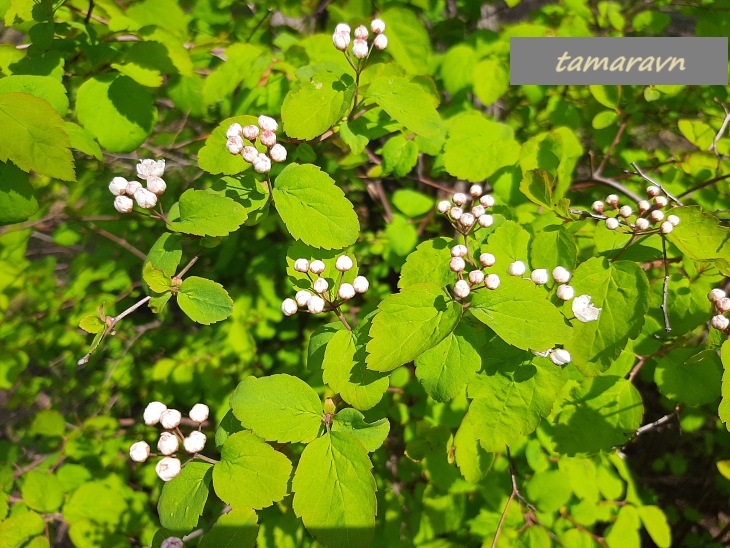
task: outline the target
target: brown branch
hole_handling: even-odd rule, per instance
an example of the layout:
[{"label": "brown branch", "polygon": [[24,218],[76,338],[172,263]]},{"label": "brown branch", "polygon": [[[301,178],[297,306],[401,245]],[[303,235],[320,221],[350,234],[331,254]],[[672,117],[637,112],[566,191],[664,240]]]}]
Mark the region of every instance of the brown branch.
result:
[{"label": "brown branch", "polygon": [[97,227],[92,224],[91,226],[92,230],[102,236],[114,242],[125,249],[130,252],[143,261],[148,257],[141,251],[132,245],[124,239],[117,236],[103,229]]}]

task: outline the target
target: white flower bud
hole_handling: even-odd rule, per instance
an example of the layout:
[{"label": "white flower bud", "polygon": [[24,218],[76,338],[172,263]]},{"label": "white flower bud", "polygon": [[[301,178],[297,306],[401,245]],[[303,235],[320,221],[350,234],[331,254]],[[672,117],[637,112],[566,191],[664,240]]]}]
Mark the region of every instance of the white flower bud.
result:
[{"label": "white flower bud", "polygon": [[462,193],[458,192],[460,193],[455,193],[452,198],[453,203],[458,206],[462,206],[463,205],[467,202],[468,198],[467,198],[466,194]]},{"label": "white flower bud", "polygon": [[345,23],[340,23],[335,27],[335,32],[343,32],[348,34],[348,36],[351,32],[351,30],[350,26]]},{"label": "white flower bud", "polygon": [[376,18],[371,23],[370,27],[373,33],[378,34],[384,32],[385,28],[385,23],[383,20]]},{"label": "white flower bud", "polygon": [[192,431],[183,441],[183,445],[185,449],[188,453],[193,454],[197,453],[203,450],[205,446],[207,440],[207,436],[203,433],[199,431]]},{"label": "white flower bud", "polygon": [[184,548],[184,544],[183,540],[178,537],[169,537],[161,542],[160,548]]},{"label": "white flower bud", "polygon": [[350,42],[350,32],[334,32],[332,36],[333,43],[336,49],[342,51],[346,50]]},{"label": "white flower bud", "polygon": [[488,289],[493,290],[497,289],[500,284],[500,277],[496,274],[488,274],[485,279],[485,284]]},{"label": "white flower bud", "polygon": [[165,431],[161,433],[160,437],[157,444],[157,447],[160,453],[167,456],[174,454],[178,450],[179,446],[179,442],[177,436],[170,432]]},{"label": "white flower bud", "polygon": [[454,257],[463,257],[467,255],[468,254],[468,250],[466,246],[462,244],[457,244],[451,248],[451,256]]},{"label": "white flower bud", "polygon": [[561,266],[558,266],[553,269],[552,274],[553,279],[557,282],[563,284],[568,282],[571,278],[571,273],[565,268]]},{"label": "white flower bud", "polygon": [[369,35],[368,30],[364,25],[360,25],[355,29],[354,33],[355,39],[365,40],[367,39]]},{"label": "white flower bud", "polygon": [[143,415],[144,423],[149,426],[156,425],[160,420],[162,413],[167,410],[167,406],[159,401],[154,401],[149,403],[146,407]]},{"label": "white flower bud", "polygon": [[314,281],[313,289],[316,293],[323,294],[328,290],[329,286],[328,281],[324,278],[321,277]]},{"label": "white flower bud", "polygon": [[644,218],[640,218],[636,220],[635,225],[636,229],[640,231],[642,231],[646,230],[650,227],[650,223],[648,219]]},{"label": "white flower bud", "polygon": [[485,274],[480,270],[474,270],[470,272],[468,277],[471,284],[477,285],[483,282],[485,278]]},{"label": "white flower bud", "polygon": [[478,218],[478,222],[481,227],[486,228],[487,228],[493,225],[494,219],[492,215],[486,214],[482,215]]},{"label": "white flower bud", "polygon": [[708,300],[713,303],[714,303],[727,296],[725,291],[716,288],[716,289],[711,290],[708,295]]},{"label": "white flower bud", "polygon": [[125,178],[121,177],[114,177],[111,181],[108,188],[113,195],[118,196],[125,194],[128,182]]},{"label": "white flower bud", "polygon": [[356,292],[352,284],[346,283],[342,283],[338,290],[338,297],[344,300],[349,300],[355,296]]},{"label": "white flower bud", "polygon": [[296,272],[306,273],[310,269],[310,264],[308,260],[303,258],[299,258],[295,260],[293,267]]},{"label": "white flower bud", "polygon": [[254,170],[259,173],[266,173],[270,171],[271,167],[271,161],[269,157],[264,153],[260,153],[252,163]]},{"label": "white flower bud", "polygon": [[442,200],[444,201],[440,201],[437,205],[437,211],[444,214],[448,212],[451,207],[451,203],[447,200]]},{"label": "white flower bud", "polygon": [[471,213],[477,219],[486,213],[486,208],[480,204],[475,206],[471,209]]},{"label": "white flower bud", "polygon": [[154,207],[157,203],[157,195],[144,188],[140,188],[134,193],[134,197],[137,203],[141,208],[146,209],[150,209]]},{"label": "white flower bud", "polygon": [[466,266],[464,259],[460,257],[453,257],[450,262],[450,269],[454,272],[460,272],[464,270]]},{"label": "white flower bud", "polygon": [[650,217],[652,221],[656,222],[660,222],[664,220],[664,213],[659,210],[655,210],[650,213]]},{"label": "white flower bud", "polygon": [[602,214],[604,211],[605,205],[603,201],[598,200],[593,202],[592,207],[593,211],[597,213]]},{"label": "white flower bud", "polygon": [[649,197],[654,197],[658,196],[661,192],[661,189],[656,186],[652,185],[648,187],[647,186],[646,192]]},{"label": "white flower bud", "polygon": [[569,285],[564,284],[557,287],[557,295],[560,300],[568,301],[574,298],[574,288]]},{"label": "white flower bud", "polygon": [[147,189],[153,193],[158,196],[162,195],[166,189],[166,183],[162,178],[154,176],[150,176],[147,181]]},{"label": "white flower bud", "polygon": [[619,198],[616,194],[612,194],[607,196],[605,202],[609,205],[613,207],[617,207],[619,202]]},{"label": "white flower bud", "polygon": [[253,146],[246,146],[242,148],[241,154],[245,161],[249,163],[253,163],[258,157],[259,151]]},{"label": "white flower bud", "polygon": [[266,147],[273,147],[276,143],[276,135],[273,131],[267,130],[263,131],[259,137],[259,141]]},{"label": "white flower bud", "polygon": [[139,160],[139,164],[135,167],[139,178],[146,179],[151,176],[162,177],[165,167],[165,160],[156,161],[152,159]]},{"label": "white flower bud", "polygon": [[271,131],[276,132],[278,129],[278,123],[272,118],[264,115],[260,115],[258,119],[258,124],[261,129],[265,131]]},{"label": "white flower bud", "polygon": [[325,302],[320,296],[313,295],[308,302],[307,307],[310,312],[314,314],[320,313],[324,310]]},{"label": "white flower bud", "polygon": [[532,351],[533,355],[538,356],[536,357],[548,358],[553,351],[553,349],[547,349],[549,350],[541,351]]},{"label": "white flower bud", "polygon": [[251,124],[243,127],[242,132],[242,136],[248,140],[252,142],[259,136],[260,131],[258,126]]},{"label": "white flower bud", "polygon": [[129,450],[129,454],[131,459],[136,462],[144,462],[149,457],[150,453],[150,446],[144,441],[140,441],[131,445]]},{"label": "white flower bud", "polygon": [[660,229],[663,234],[668,234],[672,232],[674,228],[673,224],[667,221],[661,222]]},{"label": "white flower bud", "polygon": [[482,266],[486,267],[490,267],[494,265],[496,263],[496,259],[494,255],[490,253],[482,253],[479,258],[479,260]]},{"label": "white flower bud", "polygon": [[269,152],[271,159],[275,162],[279,163],[285,161],[287,157],[287,152],[285,148],[280,144],[274,144],[271,148]]},{"label": "white flower bud", "polygon": [[352,260],[349,256],[343,255],[337,258],[335,266],[338,271],[344,272],[348,271],[353,268],[354,264]]},{"label": "white flower bud", "polygon": [[239,136],[234,136],[229,138],[228,138],[226,143],[226,147],[230,154],[235,155],[240,154],[244,147],[244,143],[243,139]]},{"label": "white flower bud", "polygon": [[531,274],[531,280],[537,285],[543,285],[547,283],[548,279],[548,273],[546,269],[534,269]]},{"label": "white flower bud", "polygon": [[592,303],[592,296],[585,294],[574,299],[572,305],[572,310],[576,318],[580,321],[584,323],[597,320],[602,309],[600,308],[596,308]]},{"label": "white flower bud", "polygon": [[712,327],[720,331],[726,330],[730,324],[730,320],[722,315],[716,315],[712,317],[711,322],[710,321]]},{"label": "white flower bud", "polygon": [[670,223],[674,226],[676,227],[680,222],[680,218],[675,215],[671,214],[666,217],[666,221]]},{"label": "white flower bud", "polygon": [[475,184],[471,186],[469,191],[470,195],[474,198],[479,198],[483,193],[483,188],[481,185]]},{"label": "white flower bud", "polygon": [[473,214],[469,213],[463,213],[459,220],[459,224],[463,227],[467,229],[471,227],[474,223],[476,219],[475,218]]},{"label": "white flower bud", "polygon": [[323,261],[319,260],[315,260],[310,263],[309,268],[310,271],[315,274],[320,274],[324,271],[326,267]]},{"label": "white flower bud", "polygon": [[730,311],[730,298],[725,297],[716,301],[715,305],[718,310],[723,313]]},{"label": "white flower bud", "polygon": [[526,271],[526,266],[524,262],[520,261],[516,261],[511,263],[508,269],[509,275],[514,276],[523,276]]},{"label": "white flower bud", "polygon": [[619,225],[620,224],[618,219],[614,218],[607,218],[605,222],[606,228],[610,230],[615,230]]},{"label": "white flower bud", "polygon": [[298,305],[302,307],[306,307],[309,301],[312,297],[312,295],[309,291],[305,290],[299,290],[295,296],[295,300]]},{"label": "white flower bud", "polygon": [[571,355],[567,350],[563,349],[554,349],[550,354],[550,358],[552,362],[556,365],[560,366],[565,365],[571,362]]},{"label": "white flower bud", "polygon": [[463,214],[463,210],[459,207],[452,207],[449,212],[450,217],[454,220],[458,221]]},{"label": "white flower bud", "polygon": [[637,207],[640,213],[641,212],[642,213],[647,211],[652,208],[651,207],[651,203],[646,200],[642,200],[637,203]]},{"label": "white flower bud", "polygon": [[374,47],[378,50],[381,51],[386,49],[388,45],[388,37],[384,34],[379,34],[374,38],[373,43]]},{"label": "white flower bud", "polygon": [[619,209],[619,215],[625,218],[627,218],[631,216],[633,212],[631,206],[625,205]]},{"label": "white flower bud", "polygon": [[128,182],[126,190],[126,194],[130,196],[133,196],[135,192],[141,188],[143,188],[142,184],[138,181],[134,180]]},{"label": "white flower bud", "polygon": [[172,480],[180,474],[181,468],[181,463],[179,459],[174,457],[165,457],[159,461],[156,466],[156,473],[160,479],[166,482]]},{"label": "white flower bud", "polygon": [[368,56],[368,46],[366,40],[356,39],[353,43],[352,50],[352,55],[358,59],[362,59]]},{"label": "white flower bud", "polygon": [[665,207],[668,203],[668,199],[664,196],[657,196],[654,198],[654,202],[657,207]]},{"label": "white flower bud", "polygon": [[480,204],[486,208],[490,208],[494,206],[495,204],[495,200],[493,196],[489,195],[484,195],[479,200]]},{"label": "white flower bud", "polygon": [[363,276],[357,276],[354,280],[352,284],[356,292],[361,294],[366,292],[369,288],[369,283],[367,279]]},{"label": "white flower bud", "polygon": [[456,296],[460,298],[464,298],[468,296],[470,292],[470,288],[468,283],[464,280],[458,280],[455,284],[454,288],[454,292]]},{"label": "white flower bud", "polygon": [[193,421],[200,424],[204,422],[208,419],[210,410],[208,406],[202,403],[196,403],[191,409],[189,413],[189,418]]},{"label": "white flower bud", "polygon": [[295,314],[298,310],[298,304],[294,299],[288,298],[282,301],[281,308],[282,313],[286,316],[291,316]]},{"label": "white flower bud", "polygon": [[241,137],[243,130],[242,126],[238,123],[234,123],[229,126],[226,132],[227,139],[230,139],[234,137]]},{"label": "white flower bud", "polygon": [[128,213],[132,211],[134,206],[133,200],[126,196],[120,195],[115,197],[114,202],[114,208],[120,213]]},{"label": "white flower bud", "polygon": [[177,427],[180,423],[182,416],[180,411],[173,409],[168,409],[163,411],[160,417],[160,423],[164,429],[172,429]]}]

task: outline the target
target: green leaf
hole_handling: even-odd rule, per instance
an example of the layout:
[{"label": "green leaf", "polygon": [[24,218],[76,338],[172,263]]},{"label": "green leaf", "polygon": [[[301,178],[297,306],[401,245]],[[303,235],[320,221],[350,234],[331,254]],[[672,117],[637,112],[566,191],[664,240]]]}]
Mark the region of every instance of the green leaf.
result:
[{"label": "green leaf", "polygon": [[147,257],[147,263],[171,276],[176,273],[182,257],[182,236],[178,234],[168,233],[166,232],[160,236],[150,250]]},{"label": "green leaf", "polygon": [[301,517],[306,528],[325,546],[369,547],[374,532],[376,508],[376,483],[371,471],[372,465],[364,446],[356,437],[344,432],[330,432],[310,443],[303,451],[291,486],[294,492],[293,509],[297,516]]},{"label": "green leaf", "polygon": [[24,93],[5,93],[0,95],[0,125],[5,133],[14,137],[0,140],[0,162],[12,161],[18,168],[26,172],[32,170],[40,174],[67,181],[75,181],[74,162],[70,149],[70,141],[64,130],[64,121],[47,101]]},{"label": "green leaf", "polygon": [[[238,123],[242,126],[251,125],[258,125],[258,119],[253,116],[247,115],[228,118],[221,122],[206,140],[204,145],[198,153],[198,166],[205,171],[212,174],[216,174],[235,175],[251,167],[251,164],[245,161],[240,154],[234,155],[229,152],[226,147],[227,138],[226,133],[229,127],[234,123]],[[250,144],[247,140],[245,144]]]},{"label": "green leaf", "polygon": [[23,483],[21,489],[21,495],[24,502],[32,509],[42,513],[49,513],[57,511],[63,503],[64,499],[63,488],[57,477],[51,473],[40,470],[31,470],[23,476]]},{"label": "green leaf", "polygon": [[602,111],[595,115],[592,121],[592,127],[597,130],[604,129],[613,125],[617,120],[619,116],[615,111],[611,110]]},{"label": "green leaf", "polygon": [[31,95],[48,102],[57,112],[62,117],[66,115],[68,111],[69,102],[66,93],[66,89],[63,84],[53,77],[32,75],[22,74],[24,75],[11,75],[0,79],[0,94],[15,92]]},{"label": "green leaf", "polygon": [[350,148],[351,152],[354,154],[361,154],[369,142],[368,136],[363,134],[360,128],[361,124],[356,120],[352,122],[344,121],[339,125],[339,136]]},{"label": "green leaf", "polygon": [[95,137],[104,148],[111,152],[131,152],[141,145],[152,131],[157,119],[157,113],[152,96],[148,90],[127,76],[108,74],[88,79],[78,88],[76,96],[76,114],[81,125]]},{"label": "green leaf", "polygon": [[27,541],[34,536],[43,534],[45,527],[45,523],[42,517],[38,514],[34,512],[23,512],[11,516],[6,520],[0,522],[0,538],[3,542],[2,546],[12,548],[24,546]]},{"label": "green leaf", "polygon": [[726,428],[730,431],[730,340],[726,340],[721,347],[721,359],[724,369],[721,387],[722,399],[719,406],[719,417],[725,424]]},{"label": "green leaf", "polygon": [[701,150],[708,150],[716,135],[716,131],[711,128],[708,124],[698,121],[682,119],[678,121],[678,128],[685,138]]},{"label": "green leaf", "polygon": [[509,90],[510,82],[509,70],[505,63],[492,59],[485,59],[476,64],[473,70],[473,85],[474,93],[483,104],[488,107],[494,103]]},{"label": "green leaf", "polygon": [[118,496],[118,491],[101,481],[90,481],[83,484],[71,494],[63,507],[63,519],[71,525],[86,521],[91,521],[97,524],[105,526],[111,530],[119,527],[125,514],[129,511],[127,503],[123,498]]},{"label": "green leaf", "polygon": [[544,268],[551,272],[556,266],[562,266],[572,272],[577,260],[577,245],[573,235],[561,226],[549,226],[544,229],[533,236],[529,244],[530,254],[530,264],[533,269]]},{"label": "green leaf", "polygon": [[281,114],[285,133],[290,137],[305,140],[310,140],[324,133],[332,126],[337,124],[350,108],[356,87],[353,78],[348,74],[338,74],[325,70],[321,70],[311,76],[307,82],[302,82],[300,86],[293,89],[286,95],[282,107]]},{"label": "green leaf", "polygon": [[398,286],[401,289],[414,284],[429,282],[443,287],[455,282],[455,274],[448,268],[451,257],[450,247],[454,244],[450,239],[438,237],[426,241],[419,244],[415,251],[409,254],[401,270]]},{"label": "green leaf", "polygon": [[489,327],[505,342],[523,350],[544,351],[569,340],[572,330],[556,307],[548,301],[545,291],[530,280],[502,275],[501,284],[497,290],[482,290],[473,293],[470,310],[475,317]]},{"label": "green leaf", "polygon": [[381,447],[388,435],[390,429],[390,425],[387,418],[383,418],[371,423],[367,423],[364,418],[364,415],[355,409],[349,408],[345,408],[338,412],[333,418],[331,432],[342,432],[347,433],[355,437],[364,445],[368,452],[372,452]]},{"label": "green leaf", "polygon": [[721,392],[721,382],[723,370],[720,358],[715,350],[706,350],[700,351],[696,348],[674,348],[661,357],[657,358],[657,365],[654,374],[654,380],[661,394],[670,400],[693,406],[715,402]]},{"label": "green leaf", "polygon": [[139,84],[146,87],[156,88],[161,86],[163,83],[163,78],[159,71],[154,69],[141,66],[135,63],[125,63],[127,64],[112,63],[111,67],[120,73],[132,79]]},{"label": "green leaf", "polygon": [[192,276],[184,279],[177,292],[177,302],[181,309],[195,322],[207,325],[221,321],[229,317],[233,311],[233,302],[225,289],[219,283],[200,277]]},{"label": "green leaf", "polygon": [[483,253],[487,251],[495,256],[496,262],[492,270],[493,272],[497,272],[502,277],[507,276],[510,264],[515,261],[527,262],[530,239],[530,234],[516,222],[510,221],[505,221],[493,231],[493,233],[487,238],[488,246],[482,246]]},{"label": "green leaf", "polygon": [[532,201],[537,204],[551,209],[553,206],[553,194],[554,182],[552,181],[549,173],[543,169],[534,169],[528,171],[523,174],[523,179],[520,185],[520,191]]},{"label": "green leaf", "polygon": [[579,266],[575,271],[570,283],[574,287],[576,297],[585,294],[591,295],[594,306],[602,309],[598,320],[585,323],[577,320],[573,321],[573,336],[565,347],[571,354],[573,363],[584,376],[592,376],[606,370],[619,355],[629,340],[637,337],[641,331],[648,308],[649,285],[645,273],[637,264],[627,261],[610,262],[605,258],[593,257]]},{"label": "green leaf", "polygon": [[474,48],[462,42],[459,42],[447,51],[439,68],[441,75],[444,87],[448,93],[452,96],[463,90],[472,86],[474,75],[474,68],[478,61],[477,53]]},{"label": "green leaf", "polygon": [[71,147],[80,151],[89,156],[92,156],[98,160],[103,162],[103,154],[100,146],[90,133],[80,126],[74,123],[66,121],[64,124],[64,130],[69,138]]},{"label": "green leaf", "polygon": [[206,532],[199,544],[199,548],[242,548],[255,547],[259,529],[257,515],[251,508],[235,508],[228,513],[220,516],[212,528]]},{"label": "green leaf", "polygon": [[237,229],[243,224],[247,217],[245,209],[238,203],[232,199],[210,191],[189,189],[181,195],[179,202],[180,219],[170,223],[170,227],[176,231],[201,236],[226,236]]},{"label": "green leaf", "polygon": [[[352,251],[334,250],[322,250],[305,244],[300,241],[295,241],[287,248],[286,269],[289,280],[294,288],[311,290],[312,284],[311,273],[301,273],[294,270],[294,264],[297,259],[304,258],[311,262],[316,259],[321,260],[325,265],[325,269],[319,276],[327,280],[332,291],[342,283],[352,283],[359,273],[357,259]],[[345,273],[340,272],[336,267],[336,261],[341,256],[348,256],[353,262],[353,267]]]},{"label": "green leaf", "polygon": [[386,24],[386,33],[388,37],[388,46],[387,51],[399,65],[409,73],[418,75],[428,73],[431,57],[431,40],[428,32],[421,21],[412,11],[402,7],[392,7],[381,13],[380,17]]},{"label": "green leaf", "polygon": [[719,224],[719,220],[713,215],[703,212],[699,206],[685,206],[671,209],[671,213],[680,218],[680,223],[666,238],[673,244],[685,255],[692,259],[703,261],[713,261],[724,275],[730,275],[730,229]]},{"label": "green leaf", "polygon": [[671,545],[671,532],[665,513],[657,506],[650,505],[646,506],[641,506],[637,507],[638,514],[644,526],[655,544],[660,548],[669,548]]},{"label": "green leaf", "polygon": [[283,443],[292,442],[308,442],[316,438],[322,426],[323,417],[321,401],[312,388],[302,380],[291,375],[278,374],[260,378],[248,376],[238,386],[231,397],[230,403],[234,413],[244,426],[266,440]]},{"label": "green leaf", "polygon": [[360,231],[358,219],[351,202],[346,198],[344,193],[329,176],[318,167],[310,164],[301,165],[293,163],[286,166],[276,179],[273,196],[277,210],[291,235],[309,245],[326,249],[339,249],[349,246],[356,241]]},{"label": "green leaf", "polygon": [[35,191],[28,181],[28,175],[22,171],[12,163],[0,163],[0,226],[22,222],[27,220],[38,211],[39,207]]},{"label": "green leaf", "polygon": [[428,213],[434,208],[434,199],[418,191],[404,188],[395,191],[392,196],[391,200],[394,206],[399,209],[402,213],[411,218],[419,217]]},{"label": "green leaf", "polygon": [[619,104],[621,93],[621,86],[615,86],[592,85],[588,87],[591,94],[597,102],[609,109],[615,109]]},{"label": "green leaf", "polygon": [[370,85],[365,95],[366,99],[373,99],[388,115],[401,124],[409,131],[425,137],[435,137],[443,131],[441,119],[436,109],[432,98],[425,89],[404,77],[394,76],[382,76],[375,79]]},{"label": "green leaf", "polygon": [[154,267],[151,262],[146,262],[143,269],[143,278],[151,290],[156,293],[163,293],[170,290],[172,286],[171,276],[162,270]]},{"label": "green leaf", "polygon": [[405,177],[416,165],[418,158],[418,147],[414,141],[407,139],[401,134],[390,138],[384,145],[381,151],[383,159],[382,167],[383,169],[383,174],[392,174],[397,178]]},{"label": "green leaf", "polygon": [[97,315],[93,314],[85,316],[80,320],[79,327],[88,333],[97,333],[103,330],[105,326],[105,324]]},{"label": "green leaf", "polygon": [[66,424],[63,416],[58,411],[51,409],[45,409],[39,411],[35,416],[31,425],[30,432],[33,434],[48,437],[60,437],[65,434]]},{"label": "green leaf", "polygon": [[472,416],[468,412],[463,418],[454,438],[455,454],[455,460],[458,467],[465,479],[471,483],[476,483],[485,477],[491,468],[496,458],[495,454],[487,452],[481,445],[477,437],[477,428]]},{"label": "green leaf", "polygon": [[213,471],[212,465],[202,462],[192,461],[183,467],[179,475],[163,485],[157,507],[161,525],[172,532],[180,534],[186,534],[196,527],[208,497]]},{"label": "green leaf", "polygon": [[270,197],[268,187],[265,181],[261,182],[257,180],[253,173],[248,172],[236,177],[224,176],[212,185],[211,189],[227,197],[232,199],[242,206],[248,217],[244,224],[247,226],[252,226],[262,221],[265,217],[268,210],[269,199]]},{"label": "green leaf", "polygon": [[556,512],[570,500],[572,494],[569,479],[565,473],[559,470],[547,470],[538,472],[526,483],[526,489],[529,500],[533,502],[541,512],[550,513]]},{"label": "green leaf", "polygon": [[261,509],[281,500],[286,496],[288,483],[292,470],[292,464],[286,456],[276,450],[256,435],[246,430],[230,435],[221,448],[221,459],[213,468],[213,486],[218,497],[235,508],[246,508]]},{"label": "green leaf", "polygon": [[462,307],[437,285],[430,283],[420,283],[406,287],[397,294],[389,295],[378,306],[378,312],[373,319],[369,334],[371,339],[367,346],[368,355],[366,361],[368,368],[377,371],[389,371],[414,359],[443,340],[457,325],[461,317]]}]

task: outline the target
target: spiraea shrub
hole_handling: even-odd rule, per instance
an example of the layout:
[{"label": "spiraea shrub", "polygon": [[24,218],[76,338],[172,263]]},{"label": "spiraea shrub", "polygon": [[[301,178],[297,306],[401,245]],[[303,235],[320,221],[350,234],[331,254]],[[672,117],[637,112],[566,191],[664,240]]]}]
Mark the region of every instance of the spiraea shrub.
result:
[{"label": "spiraea shrub", "polygon": [[716,86],[509,86],[510,36],[727,36],[730,8],[722,2],[490,2],[252,2],[148,0],[0,0],[0,405],[0,547],[491,546],[579,547],[722,546],[730,542],[727,502],[730,491],[730,284],[728,89]]}]

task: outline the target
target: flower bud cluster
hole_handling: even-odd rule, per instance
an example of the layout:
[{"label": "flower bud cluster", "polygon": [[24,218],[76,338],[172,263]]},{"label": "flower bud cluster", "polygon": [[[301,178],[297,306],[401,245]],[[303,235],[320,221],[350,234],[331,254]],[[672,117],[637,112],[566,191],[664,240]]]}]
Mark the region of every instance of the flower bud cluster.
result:
[{"label": "flower bud cluster", "polygon": [[[479,264],[474,264],[469,255],[468,248],[462,244],[457,244],[451,248],[451,257],[449,265],[451,270],[457,274],[458,279],[454,286],[454,293],[458,299],[463,299],[468,297],[472,290],[485,287],[491,290],[497,289],[501,282],[499,276],[495,273],[488,273],[486,269],[495,265],[496,259],[491,253],[482,253],[479,257]],[[467,266],[474,267],[467,272]]]},{"label": "flower bud cluster", "polygon": [[[370,29],[374,35],[372,47],[369,47],[367,41],[369,34],[367,27],[363,25],[358,26],[354,32],[354,38],[351,49],[352,55],[357,59],[366,59],[370,54],[373,48],[381,51],[387,48],[388,42],[387,36],[383,34],[385,29],[385,23],[380,19],[375,19],[371,22]],[[350,26],[344,23],[340,23],[336,27],[332,37],[335,48],[346,53],[347,49],[351,42],[351,30]]]},{"label": "flower bud cluster", "polygon": [[730,299],[724,290],[717,288],[711,291],[708,295],[708,299],[713,305],[715,314],[710,321],[710,325],[714,328],[730,336],[730,320],[724,315],[730,311]]},{"label": "flower bud cluster", "polygon": [[[252,164],[255,171],[259,173],[268,173],[272,166],[272,162],[280,163],[285,161],[287,157],[287,151],[281,144],[277,143],[276,133],[278,129],[278,123],[271,117],[261,115],[258,119],[258,125],[248,125],[244,127],[237,123],[233,123],[228,129],[226,133],[227,140],[226,145],[227,150],[233,155],[241,155],[245,161]],[[257,138],[261,145],[267,148],[268,154],[264,152],[259,152],[255,145]]]},{"label": "flower bud cluster", "polygon": [[[332,295],[328,280],[320,275],[327,269],[325,263],[319,259],[310,261],[304,258],[297,258],[294,263],[294,271],[307,274],[311,284],[311,289],[303,289],[298,291],[293,299],[288,297],[282,302],[281,309],[285,316],[292,316],[302,309],[306,309],[309,313],[316,314],[333,310],[356,295],[364,293],[369,289],[369,281],[363,276],[355,277],[352,283],[342,282],[342,278],[346,272],[350,271],[354,266],[353,260],[347,255],[337,257],[335,264],[336,269],[341,273],[336,295]],[[316,275],[315,279],[312,275]]]},{"label": "flower bud cluster", "polygon": [[136,167],[138,178],[146,181],[146,189],[139,181],[133,180],[129,181],[123,177],[114,177],[108,187],[111,193],[115,196],[114,207],[120,213],[127,213],[132,212],[135,200],[139,208],[152,209],[157,203],[158,197],[166,191],[166,184],[162,177],[165,167],[165,160],[142,159]]},{"label": "flower bud cluster", "polygon": [[455,229],[465,235],[473,229],[490,227],[494,222],[493,216],[486,211],[494,206],[495,200],[493,196],[483,194],[483,189],[481,185],[475,184],[470,187],[469,195],[459,192],[453,194],[450,200],[444,200],[439,202],[436,207],[438,212],[446,215]]},{"label": "flower bud cluster", "polygon": [[[185,451],[191,454],[199,453],[205,446],[207,438],[200,430],[200,425],[208,419],[209,409],[207,405],[200,403],[195,404],[189,413],[189,418],[199,426],[185,438],[179,428],[182,417],[181,412],[175,409],[170,409],[163,403],[154,400],[148,404],[144,411],[143,418],[146,425],[151,426],[159,424],[164,428],[157,443],[158,454],[164,457],[156,464],[156,472],[159,478],[168,482],[180,473],[182,466],[180,459],[175,456],[179,449],[181,441]],[[145,462],[149,456],[153,455],[150,451],[150,446],[144,441],[139,441],[131,445],[129,452],[131,459],[137,462]]]},{"label": "flower bud cluster", "polygon": [[542,352],[533,351],[534,355],[541,357],[549,358],[555,365],[561,366],[569,364],[571,362],[572,358],[570,354],[567,350],[560,348],[553,348]]},{"label": "flower bud cluster", "polygon": [[[659,232],[669,235],[680,222],[680,218],[673,214],[665,215],[664,209],[669,203],[668,198],[662,194],[662,190],[658,186],[651,185],[646,190],[649,200],[640,200],[636,205],[636,211],[629,205],[621,205],[618,195],[612,194],[607,196],[604,201],[595,201],[592,205],[592,209],[595,213],[605,216],[605,226],[610,230],[616,230],[622,224],[632,229],[634,233]],[[614,213],[611,217],[609,213]]]}]

